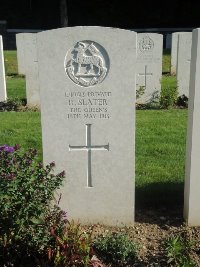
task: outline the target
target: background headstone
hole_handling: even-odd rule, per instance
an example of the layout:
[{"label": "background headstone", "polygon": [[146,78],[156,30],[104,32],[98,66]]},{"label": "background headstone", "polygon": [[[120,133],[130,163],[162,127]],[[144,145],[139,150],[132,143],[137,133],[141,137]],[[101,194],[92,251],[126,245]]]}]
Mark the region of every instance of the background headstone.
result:
[{"label": "background headstone", "polygon": [[178,38],[179,32],[174,32],[176,33],[172,33],[172,40],[171,55],[171,75],[176,75],[177,60],[177,56],[178,42]]},{"label": "background headstone", "polygon": [[18,71],[19,74],[23,74],[23,75],[27,74],[25,72],[26,69],[25,68],[25,54],[24,37],[25,33],[18,33],[20,34],[16,34],[16,38],[17,54]]},{"label": "background headstone", "polygon": [[110,28],[96,27],[67,27],[37,34],[38,60],[40,84],[43,145],[43,156],[45,164],[55,160],[56,166],[56,171],[66,170],[66,182],[62,190],[61,207],[67,211],[69,219],[79,220],[83,223],[101,223],[109,225],[118,225],[134,223],[134,185],[135,139],[134,135],[135,129],[135,84],[136,62],[136,33],[131,31]]},{"label": "background headstone", "polygon": [[185,195],[184,212],[184,216],[190,226],[200,226],[200,177],[199,173],[200,163],[200,147],[199,143],[200,139],[200,89],[200,29],[194,29],[192,36],[192,49],[191,64],[190,79],[189,102],[189,110],[188,125],[187,142],[186,165],[185,190]]},{"label": "background headstone", "polygon": [[25,64],[26,82],[26,90],[27,104],[33,106],[40,106],[39,84],[38,70],[37,49],[37,37],[35,33],[26,33],[23,35],[24,41],[24,60]]},{"label": "background headstone", "polygon": [[163,43],[163,35],[154,33],[138,33],[137,36],[137,75],[136,79],[137,87],[137,92],[144,93],[137,99],[137,103],[146,103],[151,101],[154,97],[159,95],[161,90],[162,65]]},{"label": "background headstone", "polygon": [[5,74],[4,60],[3,47],[3,43],[2,36],[0,36],[0,102],[2,101],[6,101],[7,97],[6,87]]},{"label": "background headstone", "polygon": [[192,38],[192,33],[190,32],[186,33],[182,33],[178,35],[178,39],[177,60],[177,74],[178,92],[179,96],[183,95],[183,94],[188,97],[189,93],[189,89],[190,69],[191,54]]}]

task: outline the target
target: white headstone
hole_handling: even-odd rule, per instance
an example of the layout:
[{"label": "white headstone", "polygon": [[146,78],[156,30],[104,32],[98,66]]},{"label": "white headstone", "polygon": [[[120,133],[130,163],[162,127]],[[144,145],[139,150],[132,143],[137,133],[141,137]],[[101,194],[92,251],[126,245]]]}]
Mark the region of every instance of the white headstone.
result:
[{"label": "white headstone", "polygon": [[200,226],[200,177],[199,173],[200,161],[200,147],[199,143],[200,137],[200,89],[200,28],[193,30],[192,38],[192,49],[191,64],[190,79],[189,102],[188,130],[187,137],[187,142],[186,165],[185,190],[185,194],[184,199],[185,199],[184,208],[184,216],[190,226]]},{"label": "white headstone", "polygon": [[177,74],[178,92],[179,96],[184,94],[184,95],[188,97],[189,93],[189,89],[190,69],[191,54],[192,38],[192,33],[190,32],[186,33],[182,33],[178,35],[178,43],[177,66]]},{"label": "white headstone", "polygon": [[2,36],[0,36],[0,102],[6,101],[7,97],[6,87],[5,74],[4,60],[3,47],[3,43]]},{"label": "white headstone", "polygon": [[30,106],[40,106],[39,84],[38,70],[37,49],[37,37],[35,33],[26,33],[23,35],[24,41],[24,56],[26,79],[26,90],[27,104]]},{"label": "white headstone", "polygon": [[69,217],[84,223],[102,223],[110,225],[118,225],[134,223],[134,182],[135,140],[134,136],[135,128],[135,84],[136,62],[136,33],[128,30],[98,27],[68,27],[39,33],[37,39],[40,85],[43,146],[43,156],[45,164],[55,160],[57,171],[66,170],[66,182],[62,190],[61,207],[67,211]]},{"label": "white headstone", "polygon": [[137,87],[137,92],[144,93],[137,99],[137,103],[145,103],[150,102],[153,97],[159,95],[161,90],[162,65],[163,43],[163,35],[154,33],[138,33],[137,36],[137,75],[136,79]]},{"label": "white headstone", "polygon": [[16,34],[16,38],[17,54],[18,71],[19,74],[23,74],[23,75],[27,74],[25,72],[25,54],[24,37],[25,33],[18,33],[20,34]]},{"label": "white headstone", "polygon": [[172,33],[172,40],[171,55],[171,75],[176,75],[177,60],[177,56],[178,42],[178,38],[179,32],[174,32],[176,33]]},{"label": "white headstone", "polygon": [[172,34],[172,40],[171,55],[171,75],[176,75],[177,64],[178,48],[178,38],[179,34],[184,34],[188,32],[175,32],[173,33]]}]

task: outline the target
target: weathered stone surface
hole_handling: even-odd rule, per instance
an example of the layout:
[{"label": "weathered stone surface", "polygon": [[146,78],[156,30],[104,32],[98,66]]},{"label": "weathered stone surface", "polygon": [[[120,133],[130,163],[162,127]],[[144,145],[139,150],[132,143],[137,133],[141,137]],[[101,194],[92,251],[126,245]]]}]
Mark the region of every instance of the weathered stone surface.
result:
[{"label": "weathered stone surface", "polygon": [[137,86],[137,96],[139,92],[137,103],[147,103],[152,101],[157,96],[160,94],[161,88],[162,66],[163,41],[163,35],[154,33],[139,33],[137,36],[137,76],[136,80]]},{"label": "weathered stone surface", "polygon": [[188,33],[182,33],[178,35],[178,43],[177,66],[177,76],[178,90],[179,96],[184,94],[184,95],[188,97],[189,93],[189,89],[190,69],[191,54],[192,38],[192,33],[190,32],[186,32]]},{"label": "weathered stone surface", "polygon": [[177,56],[178,42],[178,38],[179,32],[174,32],[176,33],[172,33],[172,40],[171,55],[171,75],[176,75],[177,60]]},{"label": "weathered stone surface", "polygon": [[190,79],[189,102],[188,130],[187,137],[186,167],[185,186],[185,192],[184,215],[189,225],[196,226],[200,226],[200,177],[199,173],[200,161],[200,148],[199,144],[200,134],[200,122],[199,118],[200,114],[200,55],[200,28],[194,30],[192,34],[192,45],[191,62]]},{"label": "weathered stone surface", "polygon": [[178,50],[178,37],[180,34],[184,34],[188,32],[175,32],[173,33],[172,34],[172,40],[171,55],[171,75],[176,75],[177,64]]},{"label": "weathered stone surface", "polygon": [[67,211],[69,219],[79,220],[83,223],[102,223],[110,225],[132,224],[134,220],[134,183],[135,139],[134,135],[135,129],[135,84],[136,62],[136,33],[126,30],[98,27],[69,27],[39,33],[37,37],[38,56],[41,98],[42,131],[43,139],[43,152],[45,164],[55,160],[57,171],[66,170],[66,182],[62,190],[61,207]]},{"label": "weathered stone surface", "polygon": [[40,106],[39,82],[38,71],[37,49],[37,41],[36,34],[34,33],[25,33],[23,37],[24,39],[24,53],[25,61],[24,59],[25,64],[26,82],[26,90],[27,104],[30,106]]},{"label": "weathered stone surface", "polygon": [[23,75],[27,74],[25,72],[26,69],[25,68],[25,52],[24,37],[25,33],[18,33],[20,34],[16,34],[16,38],[17,54],[18,71],[19,74],[23,74]]}]

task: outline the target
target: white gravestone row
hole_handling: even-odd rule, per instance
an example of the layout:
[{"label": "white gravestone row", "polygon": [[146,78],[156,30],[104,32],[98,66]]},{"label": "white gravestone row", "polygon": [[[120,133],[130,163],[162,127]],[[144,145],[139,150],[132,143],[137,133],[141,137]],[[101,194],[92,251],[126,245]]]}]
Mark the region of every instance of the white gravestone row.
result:
[{"label": "white gravestone row", "polygon": [[178,42],[178,38],[179,32],[174,32],[176,33],[172,33],[172,40],[171,55],[171,75],[176,75],[177,60],[177,56]]},{"label": "white gravestone row", "polygon": [[24,39],[25,59],[25,66],[26,84],[26,88],[27,104],[30,106],[40,106],[40,102],[39,83],[38,70],[37,49],[37,35],[34,33],[27,33],[24,35]]},{"label": "white gravestone row", "polygon": [[192,34],[192,45],[190,79],[189,104],[188,128],[187,137],[186,167],[185,188],[185,192],[184,215],[189,225],[198,226],[200,225],[200,176],[199,172],[200,160],[200,148],[199,144],[200,130],[200,121],[199,119],[200,113],[200,54],[200,28],[194,30]]},{"label": "white gravestone row", "polygon": [[[41,110],[43,145],[43,156],[45,164],[55,160],[57,171],[66,170],[66,182],[62,190],[61,207],[68,212],[68,216],[83,223],[101,223],[111,225],[117,225],[130,224],[134,222],[134,197],[135,127],[135,84],[136,62],[136,33],[131,31],[98,27],[70,27],[38,33],[37,39],[41,101]],[[129,56],[125,55],[129,50]]]},{"label": "white gravestone row", "polygon": [[6,86],[5,75],[4,58],[3,49],[3,45],[2,36],[0,36],[0,102],[6,101],[7,97]]},{"label": "white gravestone row", "polygon": [[186,33],[186,34],[189,32],[187,32],[176,32],[172,33],[172,39],[171,56],[171,75],[176,75],[177,66],[178,48],[178,38],[180,34],[184,34]]},{"label": "white gravestone row", "polygon": [[40,106],[39,80],[38,73],[37,47],[37,35],[34,33],[21,33],[16,35],[17,47],[18,70],[19,73],[26,75],[26,90],[27,104],[30,106]]},{"label": "white gravestone row", "polygon": [[162,65],[163,43],[163,35],[159,34],[151,33],[141,33],[137,35],[137,75],[136,79],[137,87],[137,94],[138,96],[137,103],[143,103],[141,104],[147,103],[154,99],[154,97],[159,96],[161,89]]},{"label": "white gravestone row", "polygon": [[177,74],[178,92],[179,95],[183,95],[183,94],[188,97],[189,95],[189,89],[190,69],[191,54],[192,38],[192,33],[190,32],[182,34],[180,34],[178,36],[178,43],[177,66],[177,71],[176,69]]},{"label": "white gravestone row", "polygon": [[17,54],[18,71],[19,74],[21,74],[25,75],[25,50],[24,37],[25,33],[18,33],[20,34],[16,34],[16,38]]},{"label": "white gravestone row", "polygon": [[[135,128],[135,114],[134,106],[135,98],[136,82],[141,75],[143,79],[143,86],[147,87],[147,79],[154,75],[154,67],[148,63],[143,64],[143,72],[137,70],[147,58],[152,64],[153,56],[149,53],[138,55],[145,52],[140,50],[151,50],[155,43],[153,36],[145,35],[136,42],[137,34],[133,32],[124,30],[96,27],[71,27],[43,32],[37,35],[37,54],[31,62],[38,61],[39,75],[39,85],[41,92],[41,110],[43,145],[43,155],[45,164],[55,160],[57,172],[65,170],[67,175],[65,184],[62,190],[61,207],[67,211],[70,219],[81,220],[82,223],[101,223],[111,225],[133,224],[134,220],[134,194]],[[190,225],[200,225],[199,195],[200,185],[200,179],[198,179],[198,166],[200,159],[200,151],[197,144],[200,130],[200,125],[198,121],[199,95],[200,80],[198,74],[200,70],[200,29],[193,32],[192,62],[191,69],[188,140],[187,151],[185,193],[185,204],[184,215]],[[126,51],[129,51],[129,57],[125,56]]]},{"label": "white gravestone row", "polygon": [[[160,82],[162,74],[162,54],[163,36],[159,34],[150,33],[148,34],[138,34],[137,37],[138,41],[137,50],[137,93],[138,91],[140,96],[137,102],[140,103],[146,103],[150,101],[155,96],[160,95],[161,86]],[[27,101],[28,105],[35,105],[40,106],[39,86],[38,77],[37,55],[36,50],[36,34],[28,33],[21,33],[16,35],[17,45],[18,66],[19,72],[26,75],[26,89]]]}]

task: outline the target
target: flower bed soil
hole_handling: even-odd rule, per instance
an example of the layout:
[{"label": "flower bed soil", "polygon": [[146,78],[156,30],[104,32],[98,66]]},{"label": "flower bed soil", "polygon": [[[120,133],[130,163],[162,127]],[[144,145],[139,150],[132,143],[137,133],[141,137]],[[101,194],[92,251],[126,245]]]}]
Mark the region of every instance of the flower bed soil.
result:
[{"label": "flower bed soil", "polygon": [[[112,232],[119,233],[123,232],[128,234],[131,239],[139,245],[138,254],[138,261],[132,266],[144,267],[142,266],[153,267],[172,266],[167,263],[167,259],[166,254],[164,247],[164,241],[171,236],[175,236],[179,234],[184,233],[188,235],[189,240],[194,241],[194,246],[191,252],[191,257],[197,264],[197,266],[200,266],[200,227],[190,227],[186,225],[182,216],[182,207],[177,207],[173,209],[165,209],[165,208],[157,210],[149,209],[136,210],[135,223],[134,225],[127,227],[109,227],[97,224],[98,225],[93,226],[93,232],[92,237],[101,235],[105,235]],[[92,227],[84,226],[84,231],[91,231]]]}]

